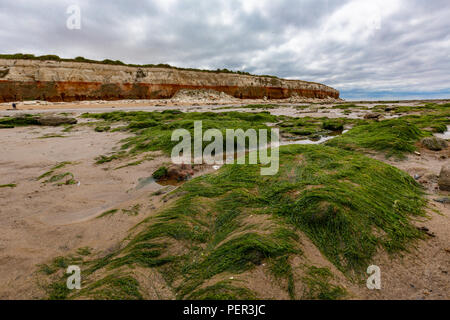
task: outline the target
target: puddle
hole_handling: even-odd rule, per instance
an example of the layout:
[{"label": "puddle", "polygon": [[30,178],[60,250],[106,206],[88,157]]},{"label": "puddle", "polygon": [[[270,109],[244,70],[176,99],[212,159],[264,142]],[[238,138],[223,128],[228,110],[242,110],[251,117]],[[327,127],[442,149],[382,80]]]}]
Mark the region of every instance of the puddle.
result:
[{"label": "puddle", "polygon": [[284,141],[280,142],[280,146],[287,145],[314,145],[323,143],[336,137],[334,136],[325,136],[327,137],[322,137],[318,140],[309,140],[311,139],[305,140],[300,140],[288,141]]},{"label": "puddle", "polygon": [[321,136],[320,139],[314,140],[309,139],[305,140],[282,141],[281,140],[280,145],[280,146],[287,145],[312,145],[321,144],[345,133],[349,131],[347,128],[346,130],[340,131],[335,131],[331,133],[327,136]]}]

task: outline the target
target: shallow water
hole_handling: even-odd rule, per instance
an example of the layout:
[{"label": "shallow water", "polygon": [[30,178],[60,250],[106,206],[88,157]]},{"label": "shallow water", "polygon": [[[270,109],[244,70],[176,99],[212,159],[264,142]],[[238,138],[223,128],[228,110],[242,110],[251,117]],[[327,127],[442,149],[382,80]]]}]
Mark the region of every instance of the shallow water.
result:
[{"label": "shallow water", "polygon": [[435,136],[442,139],[449,140],[450,140],[450,126],[447,126],[447,131],[444,133],[436,133]]}]

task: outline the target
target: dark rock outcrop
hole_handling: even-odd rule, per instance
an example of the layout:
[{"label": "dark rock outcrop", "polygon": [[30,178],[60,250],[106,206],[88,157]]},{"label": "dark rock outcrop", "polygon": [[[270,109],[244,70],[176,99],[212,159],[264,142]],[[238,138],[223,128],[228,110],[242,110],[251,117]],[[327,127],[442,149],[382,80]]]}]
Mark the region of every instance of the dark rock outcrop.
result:
[{"label": "dark rock outcrop", "polygon": [[74,118],[60,116],[56,116],[52,115],[53,116],[46,116],[40,117],[36,119],[39,125],[46,126],[57,126],[67,124],[76,124],[77,122],[78,121]]}]

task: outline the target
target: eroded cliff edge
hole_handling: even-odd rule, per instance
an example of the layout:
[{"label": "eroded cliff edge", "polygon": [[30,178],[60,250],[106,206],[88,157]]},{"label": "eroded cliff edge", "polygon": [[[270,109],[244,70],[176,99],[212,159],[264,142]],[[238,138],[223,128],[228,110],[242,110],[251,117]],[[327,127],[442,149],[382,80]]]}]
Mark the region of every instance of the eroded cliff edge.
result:
[{"label": "eroded cliff edge", "polygon": [[339,91],[322,84],[296,80],[287,80],[271,77],[181,70],[165,68],[146,68],[88,63],[49,61],[21,60],[0,59],[0,102],[6,102],[28,100],[67,101],[95,100],[140,99],[163,99],[173,97],[175,93],[181,89],[211,89],[225,93],[236,98],[249,99],[283,99],[295,96],[318,99],[339,99]]}]

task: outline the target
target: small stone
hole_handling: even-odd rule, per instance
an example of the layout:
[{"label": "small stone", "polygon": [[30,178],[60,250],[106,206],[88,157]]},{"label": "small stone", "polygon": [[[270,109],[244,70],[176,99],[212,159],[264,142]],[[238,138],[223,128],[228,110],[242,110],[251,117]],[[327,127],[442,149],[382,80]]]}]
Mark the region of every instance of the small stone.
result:
[{"label": "small stone", "polygon": [[419,180],[422,176],[422,175],[415,174],[414,177],[415,180]]},{"label": "small stone", "polygon": [[413,153],[418,156],[421,156],[421,153],[416,151]]}]

